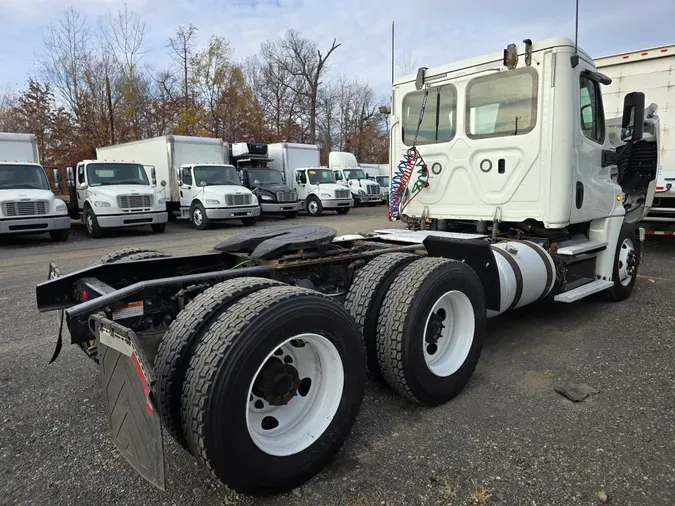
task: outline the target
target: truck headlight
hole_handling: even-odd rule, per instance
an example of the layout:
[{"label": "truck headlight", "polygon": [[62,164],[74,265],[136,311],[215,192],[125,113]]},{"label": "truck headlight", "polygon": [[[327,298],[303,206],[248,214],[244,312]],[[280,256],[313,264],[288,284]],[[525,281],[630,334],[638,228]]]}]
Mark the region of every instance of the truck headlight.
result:
[{"label": "truck headlight", "polygon": [[207,205],[219,205],[220,203],[220,201],[215,199],[206,199],[205,201]]},{"label": "truck headlight", "polygon": [[159,198],[157,202],[159,204],[163,204],[167,202],[167,198],[161,197],[163,198]]},{"label": "truck headlight", "polygon": [[95,207],[111,207],[111,205],[109,202],[103,201],[95,201],[94,204]]},{"label": "truck headlight", "polygon": [[358,192],[358,194],[362,195],[366,195],[366,193],[363,189],[359,189]]},{"label": "truck headlight", "polygon": [[328,193],[321,193],[320,196],[322,198],[332,198],[332,195]]},{"label": "truck headlight", "polygon": [[257,198],[254,194],[253,196],[253,205],[258,205],[259,203]]},{"label": "truck headlight", "polygon": [[262,200],[267,201],[271,201],[274,199],[271,196],[267,195],[262,195],[261,198]]},{"label": "truck headlight", "polygon": [[56,212],[66,212],[67,210],[67,208],[65,204],[60,204],[56,206]]}]

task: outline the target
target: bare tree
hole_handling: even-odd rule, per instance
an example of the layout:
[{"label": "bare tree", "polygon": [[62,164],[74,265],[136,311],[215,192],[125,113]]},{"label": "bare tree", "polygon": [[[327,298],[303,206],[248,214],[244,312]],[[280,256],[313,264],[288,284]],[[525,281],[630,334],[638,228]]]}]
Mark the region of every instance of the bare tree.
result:
[{"label": "bare tree", "polygon": [[12,92],[8,86],[6,88],[0,90],[0,131],[10,132],[16,130],[15,125],[14,112],[18,104],[16,95]]},{"label": "bare tree", "polygon": [[309,143],[316,143],[316,125],[318,96],[322,81],[321,81],[326,69],[326,62],[330,56],[341,44],[337,44],[335,38],[325,54],[320,51],[316,42],[303,37],[296,30],[288,30],[283,38],[276,41],[263,43],[261,49],[264,59],[283,69],[292,75],[302,79],[302,87],[292,84],[287,85],[297,94],[304,95],[308,100]]},{"label": "bare tree", "polygon": [[149,30],[148,25],[140,19],[138,14],[130,10],[125,1],[122,8],[114,14],[109,10],[105,19],[100,19],[99,24],[105,47],[109,50],[113,57],[115,62],[120,68],[123,74],[129,81],[133,82],[136,67],[145,54],[144,40]]},{"label": "bare tree", "polygon": [[85,18],[71,7],[65,11],[64,16],[59,22],[50,24],[44,37],[44,51],[38,54],[38,60],[45,80],[53,86],[59,96],[76,116],[80,115],[78,111],[84,71],[91,52],[89,46],[89,28]]},{"label": "bare tree", "polygon": [[185,106],[186,111],[189,106],[189,63],[193,55],[194,45],[194,38],[198,30],[194,25],[190,24],[187,28],[182,26],[177,31],[174,37],[169,38],[169,42],[168,46],[173,50],[176,61],[181,65],[183,73],[183,83]]},{"label": "bare tree", "polygon": [[417,58],[413,56],[411,52],[407,51],[401,55],[401,58],[398,64],[399,75],[408,75],[414,73],[417,69]]},{"label": "bare tree", "polygon": [[224,104],[222,99],[232,79],[233,67],[231,59],[231,48],[229,42],[222,37],[214,36],[209,39],[208,46],[201,51],[197,52],[192,59],[192,64],[194,75],[194,81],[201,100],[204,102],[209,118],[210,125],[209,129],[211,134],[219,138],[222,134],[220,123],[223,113]]}]

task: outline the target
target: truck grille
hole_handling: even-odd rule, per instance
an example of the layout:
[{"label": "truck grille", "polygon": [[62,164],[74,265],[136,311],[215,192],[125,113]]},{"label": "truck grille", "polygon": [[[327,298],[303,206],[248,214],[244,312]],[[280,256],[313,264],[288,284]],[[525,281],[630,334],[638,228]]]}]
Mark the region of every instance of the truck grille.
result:
[{"label": "truck grille", "polygon": [[225,195],[225,202],[227,206],[237,206],[252,205],[252,196],[245,194]]},{"label": "truck grille", "polygon": [[49,208],[48,201],[41,200],[39,201],[8,201],[2,203],[2,210],[4,215],[10,217],[26,216],[43,215],[47,214]]},{"label": "truck grille", "polygon": [[379,185],[375,185],[369,184],[366,190],[368,195],[376,195],[380,194],[380,187]]},{"label": "truck grille", "polygon": [[278,202],[293,202],[297,201],[297,192],[293,191],[289,192],[278,192],[276,193],[276,197]]},{"label": "truck grille", "polygon": [[148,208],[152,206],[152,197],[149,195],[123,195],[117,197],[117,202],[119,207],[123,209],[140,208]]},{"label": "truck grille", "polygon": [[350,190],[346,189],[338,189],[340,190],[335,190],[335,198],[339,199],[343,199],[350,198],[351,194]]}]

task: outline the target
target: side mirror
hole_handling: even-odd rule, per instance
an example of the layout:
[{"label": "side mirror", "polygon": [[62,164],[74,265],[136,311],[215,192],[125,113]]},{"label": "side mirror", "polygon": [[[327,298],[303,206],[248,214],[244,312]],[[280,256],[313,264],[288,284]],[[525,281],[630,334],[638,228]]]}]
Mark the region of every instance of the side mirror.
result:
[{"label": "side mirror", "polygon": [[165,180],[162,180],[160,184],[162,187],[166,187],[167,183]]},{"label": "side mirror", "polygon": [[207,186],[207,182],[205,181],[200,181],[198,185],[198,186],[202,187],[202,188]]},{"label": "side mirror", "polygon": [[60,182],[61,184],[59,170],[57,169],[53,169],[54,185],[57,190],[60,188]]},{"label": "side mirror", "polygon": [[89,186],[88,183],[84,182],[85,183],[81,183],[80,187],[82,190],[86,190],[88,187]]},{"label": "side mirror", "polygon": [[67,173],[67,186],[69,187],[73,187],[74,185],[74,171],[73,167],[67,167],[66,171]]},{"label": "side mirror", "polygon": [[640,141],[643,137],[645,101],[645,95],[641,92],[633,92],[626,95],[624,102],[621,136],[621,140],[625,142],[630,141]]},{"label": "side mirror", "polygon": [[154,166],[152,166],[151,169],[151,175],[152,185],[155,186],[157,185],[156,174],[156,170]]},{"label": "side mirror", "polygon": [[417,72],[415,84],[415,86],[417,90],[421,90],[423,88],[425,80],[425,73],[428,68],[426,67],[420,67]]}]

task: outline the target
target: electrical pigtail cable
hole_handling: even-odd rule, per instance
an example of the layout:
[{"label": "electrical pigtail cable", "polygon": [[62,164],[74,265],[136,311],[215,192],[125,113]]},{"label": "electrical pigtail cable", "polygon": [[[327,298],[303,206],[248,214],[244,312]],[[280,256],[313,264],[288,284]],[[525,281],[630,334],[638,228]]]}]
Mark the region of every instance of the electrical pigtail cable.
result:
[{"label": "electrical pigtail cable", "polygon": [[[401,218],[401,212],[428,184],[429,175],[427,166],[418,150],[416,146],[421,126],[424,117],[429,91],[429,87],[425,85],[425,90],[415,136],[412,145],[398,164],[390,184],[390,192],[388,218],[391,221],[396,221]],[[408,185],[414,173],[416,173],[417,178],[412,187],[412,196],[404,202],[404,198],[408,189]]]}]

